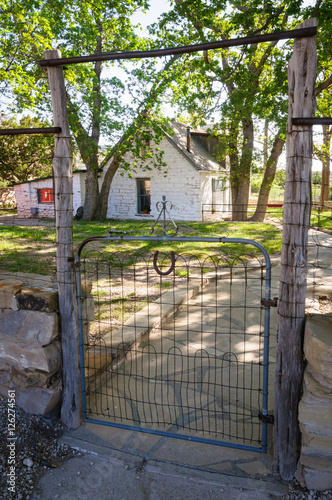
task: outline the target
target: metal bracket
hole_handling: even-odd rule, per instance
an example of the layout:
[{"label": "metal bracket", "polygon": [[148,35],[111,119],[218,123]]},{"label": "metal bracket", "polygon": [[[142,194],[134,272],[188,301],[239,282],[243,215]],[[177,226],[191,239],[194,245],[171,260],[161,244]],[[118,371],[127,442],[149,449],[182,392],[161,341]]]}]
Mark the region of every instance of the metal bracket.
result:
[{"label": "metal bracket", "polygon": [[260,412],[259,411],[258,416],[259,420],[263,422],[261,423],[268,423],[273,425],[274,423],[274,415],[268,414],[264,415]]},{"label": "metal bracket", "polygon": [[264,298],[261,299],[261,305],[265,307],[277,307],[278,303],[278,297],[274,297],[273,299],[268,300]]}]

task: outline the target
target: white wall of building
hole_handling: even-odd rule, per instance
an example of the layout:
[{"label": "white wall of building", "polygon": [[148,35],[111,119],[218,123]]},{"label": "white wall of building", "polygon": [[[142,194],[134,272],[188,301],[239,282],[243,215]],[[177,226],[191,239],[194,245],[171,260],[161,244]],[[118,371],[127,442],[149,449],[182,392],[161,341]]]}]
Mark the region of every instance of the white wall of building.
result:
[{"label": "white wall of building", "polygon": [[[156,203],[162,200],[162,196],[165,195],[167,200],[173,203],[173,210],[170,212],[174,220],[200,220],[200,184],[201,186],[200,174],[181,154],[177,149],[172,146],[165,137],[159,146],[165,152],[163,159],[168,165],[167,170],[167,176],[164,175],[165,168],[159,170],[151,165],[151,170],[147,170],[143,168],[138,168],[136,172],[132,172],[132,178],[129,178],[127,173],[120,169],[115,173],[111,186],[109,200],[107,217],[124,219],[147,218],[156,217],[159,213],[156,208]],[[151,213],[148,215],[138,214],[137,201],[137,178],[150,178],[151,205]],[[130,158],[126,160],[130,162]]]},{"label": "white wall of building", "polygon": [[[52,177],[48,179],[38,180],[32,182],[16,185],[14,187],[18,213],[18,217],[23,218],[30,218],[34,217],[41,218],[54,218],[54,203],[38,203],[38,195],[37,193],[38,189],[53,189],[53,182]],[[33,213],[36,209],[38,213]]]},{"label": "white wall of building", "polygon": [[[14,186],[16,202],[17,204],[18,217],[23,218],[55,218],[54,203],[38,203],[38,189],[53,189],[53,178],[46,178],[48,179],[36,180],[20,184]],[[86,174],[84,173],[78,172],[73,174],[73,214],[75,215],[78,207],[83,206],[82,195],[84,200],[85,178]]]}]

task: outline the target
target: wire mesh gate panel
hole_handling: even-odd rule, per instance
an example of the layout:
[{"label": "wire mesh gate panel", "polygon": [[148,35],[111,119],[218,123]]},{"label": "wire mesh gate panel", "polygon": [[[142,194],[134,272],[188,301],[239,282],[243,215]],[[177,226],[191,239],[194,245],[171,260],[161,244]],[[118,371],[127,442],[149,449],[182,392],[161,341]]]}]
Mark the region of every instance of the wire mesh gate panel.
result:
[{"label": "wire mesh gate panel", "polygon": [[[77,258],[81,364],[84,420],[158,434],[266,452],[266,422],[260,417],[267,414],[270,273],[270,261],[263,247],[253,241],[227,238],[112,237],[92,238],[82,244]],[[223,251],[224,242],[233,245],[242,245],[242,251],[237,246],[236,253]],[[197,247],[193,255],[184,251],[182,246],[189,242]],[[243,248],[254,245],[255,255],[243,255]]]}]

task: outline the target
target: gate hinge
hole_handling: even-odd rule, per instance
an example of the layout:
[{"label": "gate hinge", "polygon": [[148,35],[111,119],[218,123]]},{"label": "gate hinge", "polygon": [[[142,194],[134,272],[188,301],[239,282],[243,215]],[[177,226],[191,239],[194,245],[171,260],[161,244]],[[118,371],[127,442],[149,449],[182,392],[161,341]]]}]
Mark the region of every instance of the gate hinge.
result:
[{"label": "gate hinge", "polygon": [[268,414],[264,415],[260,412],[259,411],[258,417],[261,422],[262,420],[262,423],[267,423],[274,424],[274,415],[270,414],[270,415]]},{"label": "gate hinge", "polygon": [[277,307],[278,299],[278,297],[274,297],[273,299],[268,300],[264,298],[261,299],[261,305],[263,305],[265,307]]}]

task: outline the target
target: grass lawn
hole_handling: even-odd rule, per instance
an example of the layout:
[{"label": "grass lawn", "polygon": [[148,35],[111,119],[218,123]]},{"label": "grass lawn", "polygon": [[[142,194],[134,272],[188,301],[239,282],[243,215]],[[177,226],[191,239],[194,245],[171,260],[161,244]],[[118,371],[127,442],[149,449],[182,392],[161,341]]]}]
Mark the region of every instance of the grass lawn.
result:
[{"label": "grass lawn", "polygon": [[[0,226],[0,269],[12,272],[23,272],[50,275],[56,275],[56,236],[54,227],[8,226]],[[226,222],[222,223],[196,223],[190,223],[190,227],[204,233],[204,236],[227,236],[231,237],[251,239],[260,242],[267,250],[269,254],[279,253],[281,248],[281,231],[269,224],[254,224]],[[173,250],[181,253],[194,253],[199,257],[205,254],[214,254],[218,248],[231,250],[233,254],[240,256],[244,253],[255,251],[254,247],[243,247],[243,245],[235,245],[185,242],[163,243],[143,241],[144,242],[108,242],[102,246],[111,258],[113,252],[118,251],[124,246],[132,256],[141,251],[151,252],[158,248],[166,252]],[[140,228],[148,229],[150,224],[139,221],[127,221],[111,220],[102,222],[88,222],[80,221],[74,223],[74,244],[76,250],[83,240],[92,236],[105,236],[111,227],[119,231],[136,231]],[[95,245],[94,251],[98,250]]]}]

